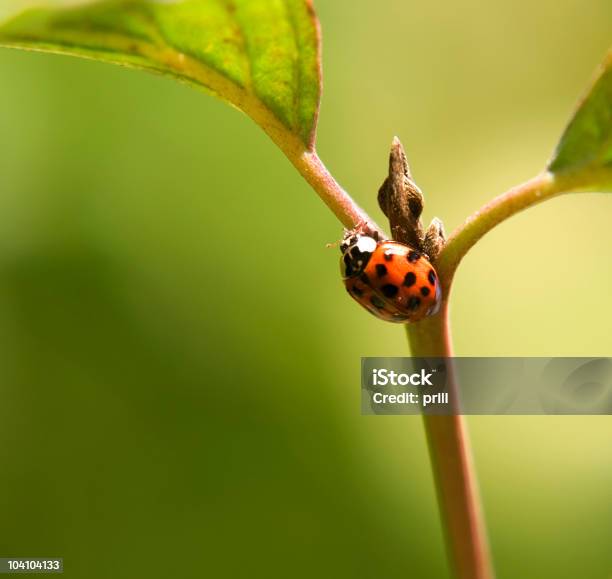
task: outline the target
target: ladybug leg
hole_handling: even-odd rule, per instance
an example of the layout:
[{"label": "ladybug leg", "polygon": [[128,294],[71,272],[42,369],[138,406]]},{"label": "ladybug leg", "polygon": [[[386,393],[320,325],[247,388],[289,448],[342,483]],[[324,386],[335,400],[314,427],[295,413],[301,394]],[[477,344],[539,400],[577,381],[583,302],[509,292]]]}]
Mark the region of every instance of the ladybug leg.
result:
[{"label": "ladybug leg", "polygon": [[357,223],[357,225],[349,232],[355,234],[364,235],[373,238],[376,242],[384,240],[382,236],[378,230],[370,226],[369,222],[363,220]]},{"label": "ladybug leg", "polygon": [[343,231],[343,235],[342,239],[340,243],[340,251],[343,253],[353,244],[357,241],[357,237],[359,233],[356,228],[350,230],[345,228]]}]

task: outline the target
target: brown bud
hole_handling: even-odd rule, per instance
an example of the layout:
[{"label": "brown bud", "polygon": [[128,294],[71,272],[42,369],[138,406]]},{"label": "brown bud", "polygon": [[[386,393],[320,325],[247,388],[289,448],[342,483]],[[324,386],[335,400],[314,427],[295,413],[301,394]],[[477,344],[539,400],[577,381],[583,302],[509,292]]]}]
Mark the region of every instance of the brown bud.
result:
[{"label": "brown bud", "polygon": [[435,261],[444,246],[446,239],[443,223],[439,218],[434,217],[426,232],[423,240],[422,249],[429,257],[431,261]]},{"label": "brown bud", "polygon": [[393,239],[421,249],[423,235],[423,228],[420,218],[423,208],[423,194],[413,180],[402,144],[396,136],[392,143],[389,160],[389,173],[378,193],[378,201],[381,209],[390,221]]}]

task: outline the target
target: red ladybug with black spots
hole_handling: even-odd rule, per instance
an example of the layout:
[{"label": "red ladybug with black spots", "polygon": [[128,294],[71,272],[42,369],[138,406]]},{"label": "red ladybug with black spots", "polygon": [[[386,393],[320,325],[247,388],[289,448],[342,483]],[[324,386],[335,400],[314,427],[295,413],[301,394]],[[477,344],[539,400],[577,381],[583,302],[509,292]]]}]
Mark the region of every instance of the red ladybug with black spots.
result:
[{"label": "red ladybug with black spots", "polygon": [[427,258],[420,252],[404,244],[392,240],[378,241],[372,237],[353,230],[346,233],[340,247],[342,252],[341,265],[342,276],[348,293],[362,306],[378,318],[391,322],[402,323],[416,322],[427,316],[435,314],[439,309],[441,294],[440,285],[435,270]]}]

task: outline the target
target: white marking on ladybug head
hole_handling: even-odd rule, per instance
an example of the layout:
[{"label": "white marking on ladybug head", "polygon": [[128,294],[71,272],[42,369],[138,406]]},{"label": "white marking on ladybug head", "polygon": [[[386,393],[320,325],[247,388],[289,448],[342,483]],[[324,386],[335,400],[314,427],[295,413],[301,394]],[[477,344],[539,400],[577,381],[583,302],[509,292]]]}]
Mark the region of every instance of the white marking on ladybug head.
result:
[{"label": "white marking on ladybug head", "polygon": [[359,252],[364,253],[373,253],[377,246],[377,242],[371,237],[367,236],[359,236],[355,245],[359,251]]},{"label": "white marking on ladybug head", "polygon": [[372,237],[360,235],[345,236],[342,246],[343,256],[341,259],[341,270],[343,278],[353,277],[362,273],[366,266],[372,254],[377,247],[377,243]]}]

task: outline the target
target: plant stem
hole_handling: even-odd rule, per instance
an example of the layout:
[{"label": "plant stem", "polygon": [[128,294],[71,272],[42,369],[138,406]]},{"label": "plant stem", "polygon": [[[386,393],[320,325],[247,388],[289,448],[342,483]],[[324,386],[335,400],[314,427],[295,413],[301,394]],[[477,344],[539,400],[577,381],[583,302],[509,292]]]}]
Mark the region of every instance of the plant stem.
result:
[{"label": "plant stem", "polygon": [[[429,450],[450,563],[457,579],[490,579],[492,574],[468,439],[463,417],[459,414],[456,375],[452,360],[452,348],[448,315],[448,302],[445,291],[439,313],[415,324],[408,324],[406,327],[413,357],[446,358],[448,397],[454,406],[452,415],[440,416],[423,415]],[[421,192],[413,181],[404,150],[399,139],[395,138],[391,146],[389,162],[389,175],[379,192],[379,204],[389,219],[394,238],[398,241],[410,245],[414,236],[420,244],[424,236],[420,218],[424,200]]]},{"label": "plant stem", "polygon": [[436,262],[436,267],[443,283],[444,297],[448,301],[448,294],[456,268],[463,257],[472,246],[488,232],[504,220],[527,208],[542,202],[562,193],[578,190],[582,187],[585,176],[580,174],[559,176],[544,172],[526,182],[511,189],[495,198],[471,216],[451,234]]},{"label": "plant stem", "polygon": [[[491,579],[493,575],[468,436],[464,417],[457,414],[446,416],[433,416],[423,415],[424,426],[426,433],[440,510],[450,563],[457,579]],[[416,357],[449,357],[453,356],[448,315],[448,302],[444,301],[440,314],[416,324],[406,326],[412,355]],[[448,363],[448,388],[453,399],[458,387],[452,364]]]},{"label": "plant stem", "polygon": [[[493,575],[466,425],[464,417],[457,412],[454,416],[423,416],[436,487],[451,565],[459,579],[490,579]],[[520,211],[562,193],[581,189],[585,180],[585,174],[557,176],[545,172],[497,197],[474,214],[450,236],[435,264],[443,291],[443,300],[439,314],[415,324],[406,327],[412,355],[416,357],[453,357],[453,350],[449,316],[449,296],[455,271],[462,258],[476,242],[495,226]],[[448,363],[449,391],[453,399],[459,387],[452,363]]]},{"label": "plant stem", "polygon": [[298,155],[293,155],[286,151],[287,156],[301,174],[346,228],[353,228],[359,225],[366,225],[369,230],[376,231],[383,237],[387,237],[382,230],[336,181],[319,158],[315,151],[305,151]]}]

